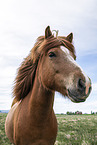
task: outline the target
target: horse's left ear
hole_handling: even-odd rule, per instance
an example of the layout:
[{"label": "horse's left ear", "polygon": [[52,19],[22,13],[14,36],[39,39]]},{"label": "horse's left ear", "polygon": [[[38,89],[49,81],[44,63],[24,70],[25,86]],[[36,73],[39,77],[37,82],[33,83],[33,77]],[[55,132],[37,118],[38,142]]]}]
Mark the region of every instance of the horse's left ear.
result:
[{"label": "horse's left ear", "polygon": [[73,37],[73,33],[71,33],[66,37],[66,41],[67,40],[71,43],[72,43]]},{"label": "horse's left ear", "polygon": [[47,38],[51,36],[52,34],[51,29],[50,31],[50,26],[46,26],[48,27],[45,29],[45,38]]}]

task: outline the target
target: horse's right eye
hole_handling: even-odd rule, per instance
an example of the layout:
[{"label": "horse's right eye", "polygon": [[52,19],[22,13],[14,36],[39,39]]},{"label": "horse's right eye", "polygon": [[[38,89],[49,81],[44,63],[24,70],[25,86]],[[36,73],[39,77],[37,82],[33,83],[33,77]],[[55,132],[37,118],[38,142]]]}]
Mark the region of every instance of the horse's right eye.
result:
[{"label": "horse's right eye", "polygon": [[56,54],[54,52],[50,52],[49,55],[50,59],[52,57],[56,57]]}]

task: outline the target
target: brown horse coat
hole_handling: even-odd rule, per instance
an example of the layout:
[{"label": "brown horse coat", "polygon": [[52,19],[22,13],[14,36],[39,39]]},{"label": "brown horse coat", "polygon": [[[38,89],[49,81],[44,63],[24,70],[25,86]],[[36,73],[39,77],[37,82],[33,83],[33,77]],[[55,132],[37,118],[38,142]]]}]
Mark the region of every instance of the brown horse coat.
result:
[{"label": "brown horse coat", "polygon": [[[18,71],[14,87],[13,94],[15,98],[12,104],[12,107],[7,116],[5,124],[5,131],[10,141],[16,145],[54,145],[56,139],[57,133],[57,121],[53,110],[54,96],[55,91],[59,92],[65,96],[66,95],[74,102],[83,102],[88,96],[90,92],[91,87],[91,83],[89,78],[84,75],[80,67],[74,62],[75,57],[76,59],[74,46],[72,44],[73,35],[72,33],[65,37],[54,37],[51,32],[49,25],[45,31],[45,37],[39,37],[34,47],[28,56],[23,62]],[[67,49],[69,52],[68,54]]]}]

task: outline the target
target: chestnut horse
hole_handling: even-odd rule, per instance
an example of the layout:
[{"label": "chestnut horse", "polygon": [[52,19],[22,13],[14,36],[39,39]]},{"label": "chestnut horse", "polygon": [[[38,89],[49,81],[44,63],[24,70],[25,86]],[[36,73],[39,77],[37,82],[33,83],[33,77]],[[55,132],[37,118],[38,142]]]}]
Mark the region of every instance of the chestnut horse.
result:
[{"label": "chestnut horse", "polygon": [[13,144],[18,145],[54,145],[56,140],[57,132],[57,121],[53,109],[54,98],[55,90],[59,92],[63,95],[68,97],[74,102],[84,102],[89,95],[91,88],[91,83],[90,79],[86,76],[82,70],[75,61],[76,58],[75,51],[73,44],[72,45],[73,34],[71,33],[66,37],[57,36],[55,37],[53,36],[49,26],[45,29],[45,35],[38,38],[34,46],[29,55],[25,58],[18,71],[15,82],[13,93],[14,97],[15,97],[11,108],[7,116],[5,126],[6,135]]}]

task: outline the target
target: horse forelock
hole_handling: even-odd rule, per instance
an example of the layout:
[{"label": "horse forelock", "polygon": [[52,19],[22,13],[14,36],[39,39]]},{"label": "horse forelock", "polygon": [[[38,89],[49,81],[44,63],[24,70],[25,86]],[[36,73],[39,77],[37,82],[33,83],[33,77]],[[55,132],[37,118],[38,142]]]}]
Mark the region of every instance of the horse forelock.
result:
[{"label": "horse forelock", "polygon": [[69,51],[71,51],[74,57],[75,60],[76,58],[75,49],[73,45],[73,44],[66,40],[66,37],[62,37],[60,36],[56,38],[57,37],[50,36],[50,37],[46,39],[42,36],[38,38],[35,46],[37,48],[33,49],[32,48],[32,53],[34,49],[35,50],[33,54],[35,54],[36,57],[34,57],[36,61],[37,57],[38,56],[39,56],[44,53],[49,51],[51,49],[57,47],[62,46],[66,47]]},{"label": "horse forelock", "polygon": [[43,53],[47,53],[49,49],[50,50],[52,48],[58,47],[62,45],[63,46],[64,46],[72,52],[75,57],[76,57],[75,54],[75,50],[73,45],[64,38],[66,37],[56,37],[58,38],[51,36],[48,38],[46,40],[44,36],[40,36],[37,40],[34,46],[30,52],[30,53],[24,60],[18,70],[13,90],[13,95],[18,101],[26,97],[31,90],[33,86],[35,76],[38,64],[38,62],[40,58],[43,54]]}]

